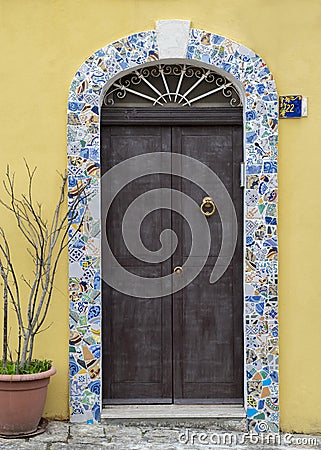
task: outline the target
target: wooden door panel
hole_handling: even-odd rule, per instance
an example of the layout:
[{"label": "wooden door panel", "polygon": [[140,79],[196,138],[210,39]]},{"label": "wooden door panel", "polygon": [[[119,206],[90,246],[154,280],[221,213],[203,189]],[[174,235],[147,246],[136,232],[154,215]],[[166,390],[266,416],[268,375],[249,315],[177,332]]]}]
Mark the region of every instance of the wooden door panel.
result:
[{"label": "wooden door panel", "polygon": [[[225,319],[233,316],[231,274],[231,267],[226,273],[221,283],[214,286],[210,293],[203,287],[208,285],[211,268],[205,267],[195,281],[188,286],[183,307],[183,323],[182,352],[186,361],[183,374],[183,381],[189,383],[231,382],[233,378],[233,327],[230,321]],[[207,299],[210,294],[210,301]]]},{"label": "wooden door panel", "polygon": [[[103,355],[103,371],[104,375],[103,392],[104,401],[108,403],[118,403],[157,402],[161,403],[172,402],[172,337],[171,318],[172,301],[171,296],[154,299],[137,298],[126,295],[111,288],[103,283],[103,334],[104,338]],[[121,229],[124,214],[129,205],[140,195],[152,189],[165,187],[168,179],[156,174],[140,178],[127,185],[117,196],[110,207],[106,222],[103,227],[107,234],[109,244],[114,255],[123,268],[137,275],[151,278],[164,276],[171,269],[168,261],[161,264],[153,264],[142,261],[139,253],[134,257],[128,250],[123,240]],[[170,129],[163,127],[116,127],[103,127],[102,142],[104,159],[102,161],[103,173],[116,164],[135,155],[157,151],[170,152]],[[159,247],[159,235],[164,228],[170,228],[170,211],[156,210],[144,219],[140,232],[143,243],[151,252]],[[128,172],[135,166],[128,166]],[[101,199],[104,201],[104,192]]]},{"label": "wooden door panel", "polygon": [[[158,173],[153,175],[145,176],[130,183],[121,190],[121,195],[117,195],[110,208],[108,213],[107,220],[108,225],[106,229],[109,244],[114,254],[117,258],[125,258],[129,256],[127,248],[124,242],[121,230],[122,219],[126,210],[133,201],[140,195],[152,189],[163,187],[170,187],[170,177]],[[170,226],[170,210],[158,209],[149,214],[142,222],[140,232],[141,239],[146,248],[152,251],[158,250],[160,246],[159,236],[162,230]],[[135,263],[142,264],[141,260],[135,260]],[[130,264],[132,259],[130,257],[127,262]],[[137,256],[143,256],[138,251]],[[149,265],[145,264],[148,271]]]},{"label": "wooden door panel", "polygon": [[[173,322],[178,325],[174,330],[174,402],[220,402],[241,401],[243,394],[242,372],[243,362],[242,327],[242,268],[241,243],[237,247],[237,251],[223,276],[214,284],[209,284],[210,274],[215,264],[221,247],[222,235],[222,226],[219,213],[217,212],[207,219],[211,234],[210,252],[206,263],[198,277],[185,288],[174,296],[174,313]],[[192,157],[203,162],[219,176],[233,200],[239,224],[238,240],[242,242],[242,191],[240,187],[239,172],[236,173],[235,168],[240,168],[242,141],[235,138],[238,127],[174,127],[172,131],[172,140],[175,151]],[[175,265],[182,265],[190,251],[190,231],[187,222],[178,218],[179,223],[174,225],[181,239],[174,257]],[[209,194],[183,177],[176,181],[176,188],[186,193],[200,204],[203,197]],[[196,267],[200,258],[195,257]]]},{"label": "wooden door panel", "polygon": [[[103,400],[108,403],[217,403],[242,402],[243,386],[242,239],[242,190],[239,185],[239,173],[242,156],[242,126],[115,126],[109,127],[102,125],[102,169],[104,173],[115,164],[136,155],[157,151],[181,153],[201,161],[209,167],[220,177],[233,200],[238,220],[238,239],[235,254],[225,273],[217,283],[210,284],[209,279],[221,247],[222,235],[222,225],[218,212],[208,219],[211,235],[210,255],[199,276],[181,291],[171,296],[154,299],[139,299],[121,294],[103,283],[103,378]],[[178,245],[174,255],[163,263],[157,264],[146,263],[130,255],[122,239],[121,222],[125,211],[135,198],[143,193],[159,187],[169,187],[183,192],[200,204],[206,193],[199,187],[182,177],[155,174],[138,179],[123,189],[111,206],[105,226],[113,253],[123,267],[132,272],[145,277],[160,277],[172,272],[175,265],[183,265],[190,252],[191,234],[188,224],[177,212],[161,209],[149,214],[142,223],[140,232],[143,243],[151,251],[159,250],[159,234],[166,228],[174,230],[178,237]],[[194,263],[197,268],[203,255],[201,253],[194,258]]]},{"label": "wooden door panel", "polygon": [[168,355],[168,348],[171,344],[170,334],[166,329],[166,319],[170,312],[170,299],[139,299],[133,298],[129,299],[122,294],[114,292],[111,299],[110,312],[113,316],[111,321],[112,333],[109,344],[110,350],[114,349],[114,353],[111,351],[106,354],[106,358],[110,358],[112,362],[111,368],[110,393],[111,401],[118,402],[130,400],[147,399],[151,401],[172,401],[172,390],[167,378],[171,376],[171,361],[164,360],[164,354]]}]

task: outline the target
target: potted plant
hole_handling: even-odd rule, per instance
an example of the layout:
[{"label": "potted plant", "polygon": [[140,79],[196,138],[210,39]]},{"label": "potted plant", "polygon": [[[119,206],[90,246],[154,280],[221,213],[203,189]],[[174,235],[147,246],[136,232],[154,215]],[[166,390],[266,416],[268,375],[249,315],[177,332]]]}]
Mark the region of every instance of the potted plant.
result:
[{"label": "potted plant", "polygon": [[[7,166],[5,179],[3,183],[7,199],[0,202],[14,218],[19,232],[24,239],[26,251],[30,260],[31,270],[21,274],[17,271],[6,232],[0,226],[0,275],[3,297],[2,357],[0,364],[0,435],[25,435],[35,432],[42,416],[50,377],[57,372],[50,360],[36,360],[33,356],[35,339],[39,333],[47,328],[45,322],[51,301],[56,273],[60,258],[69,241],[79,229],[81,222],[75,230],[71,225],[76,214],[77,205],[84,199],[84,187],[79,189],[73,198],[69,199],[69,206],[65,210],[67,175],[61,175],[62,179],[58,201],[55,207],[50,220],[46,220],[41,205],[33,199],[33,187],[36,168],[32,170],[25,161],[28,181],[25,194],[17,195],[15,185],[15,177]],[[14,342],[15,350],[10,347]]]}]

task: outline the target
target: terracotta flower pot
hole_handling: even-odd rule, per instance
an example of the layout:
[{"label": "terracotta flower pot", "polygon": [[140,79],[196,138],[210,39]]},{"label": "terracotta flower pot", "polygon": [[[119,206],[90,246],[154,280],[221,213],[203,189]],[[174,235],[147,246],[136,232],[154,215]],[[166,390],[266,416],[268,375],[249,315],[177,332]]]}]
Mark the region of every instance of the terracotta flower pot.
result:
[{"label": "terracotta flower pot", "polygon": [[41,418],[44,409],[49,381],[51,376],[56,373],[56,369],[52,366],[50,370],[41,373],[21,375],[0,375],[0,434],[11,436],[31,433],[36,430]]}]

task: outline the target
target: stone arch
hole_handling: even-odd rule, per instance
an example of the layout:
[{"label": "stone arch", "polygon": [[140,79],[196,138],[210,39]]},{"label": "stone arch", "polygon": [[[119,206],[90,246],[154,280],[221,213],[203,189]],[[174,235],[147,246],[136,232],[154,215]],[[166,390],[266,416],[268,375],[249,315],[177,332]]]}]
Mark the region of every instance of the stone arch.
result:
[{"label": "stone arch", "polygon": [[100,246],[100,177],[99,173],[100,155],[100,106],[103,92],[107,83],[122,72],[149,62],[171,58],[181,58],[208,65],[214,69],[235,80],[243,97],[244,119],[245,194],[244,207],[244,315],[245,399],[249,430],[257,432],[277,432],[279,427],[278,360],[278,306],[277,283],[278,276],[277,209],[277,153],[278,131],[278,98],[274,79],[265,62],[251,50],[225,37],[198,29],[189,29],[188,21],[160,21],[157,29],[133,34],[110,44],[94,53],[80,66],[71,84],[68,102],[68,152],[69,194],[70,198],[86,182],[88,195],[85,203],[80,205],[75,223],[83,217],[81,232],[69,244],[70,314],[70,355],[69,362],[70,384],[70,408],[72,421],[92,423],[100,420],[101,406],[101,350],[100,327],[101,321]]}]

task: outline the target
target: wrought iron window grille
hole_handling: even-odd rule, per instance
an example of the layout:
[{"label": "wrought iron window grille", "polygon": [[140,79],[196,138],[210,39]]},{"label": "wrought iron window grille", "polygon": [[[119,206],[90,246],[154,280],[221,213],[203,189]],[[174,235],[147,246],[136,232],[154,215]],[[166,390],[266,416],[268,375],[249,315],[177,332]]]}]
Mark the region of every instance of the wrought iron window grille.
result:
[{"label": "wrought iron window grille", "polygon": [[103,102],[104,106],[145,106],[150,105],[163,107],[170,106],[184,107],[199,106],[215,106],[236,107],[243,106],[238,92],[232,82],[220,74],[215,72],[210,69],[182,64],[157,64],[157,65],[138,69],[118,79],[113,83],[105,94]]}]

